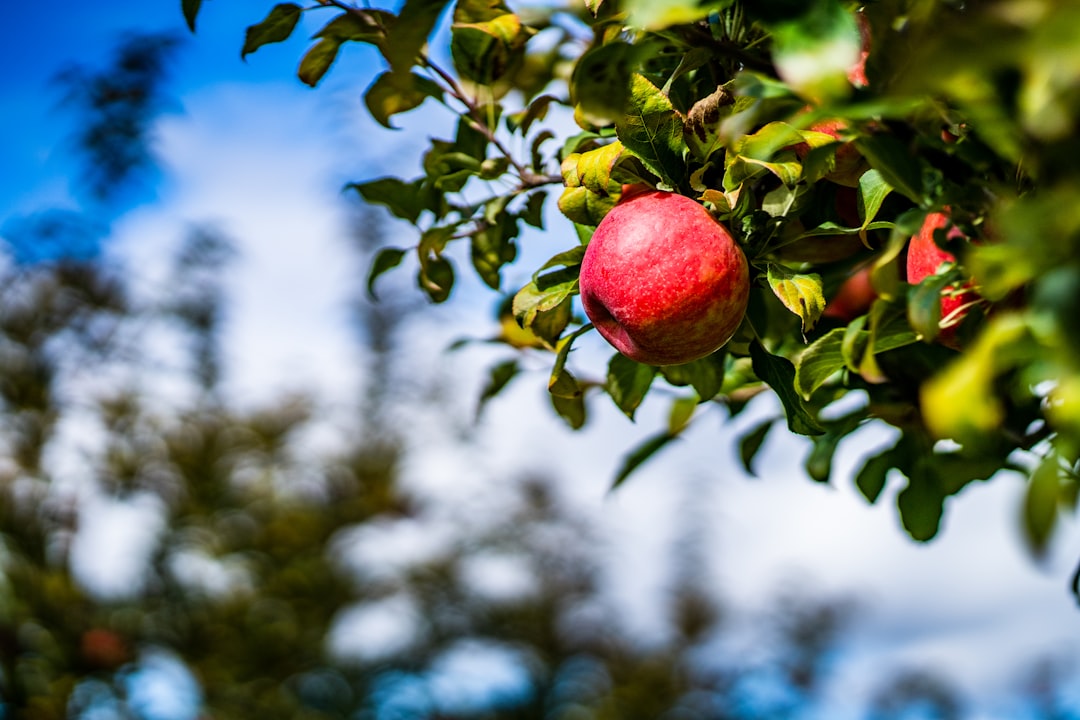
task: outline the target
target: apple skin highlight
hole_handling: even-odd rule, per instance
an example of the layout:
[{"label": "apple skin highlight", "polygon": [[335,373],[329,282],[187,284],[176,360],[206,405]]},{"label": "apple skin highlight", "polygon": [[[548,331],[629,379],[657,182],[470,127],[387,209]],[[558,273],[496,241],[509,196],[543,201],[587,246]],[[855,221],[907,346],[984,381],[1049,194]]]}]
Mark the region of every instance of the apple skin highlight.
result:
[{"label": "apple skin highlight", "polygon": [[748,261],[730,234],[702,205],[687,197],[669,192],[633,189],[607,214],[596,230],[586,250],[579,275],[583,309],[603,337],[622,354],[640,363],[659,366],[686,363],[711,354],[729,340],[745,316],[750,287]]}]

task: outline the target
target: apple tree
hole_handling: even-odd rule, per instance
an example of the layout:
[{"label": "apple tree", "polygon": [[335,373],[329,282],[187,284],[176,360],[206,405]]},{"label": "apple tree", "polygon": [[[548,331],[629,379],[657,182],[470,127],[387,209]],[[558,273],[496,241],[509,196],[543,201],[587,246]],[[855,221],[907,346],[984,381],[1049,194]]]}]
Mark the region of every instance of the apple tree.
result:
[{"label": "apple tree", "polygon": [[[918,541],[936,535],[947,498],[1006,469],[1028,479],[1023,514],[1030,547],[1044,551],[1060,512],[1076,508],[1080,449],[1080,222],[1080,5],[1062,0],[806,0],[576,0],[506,3],[501,0],[407,0],[386,8],[319,0],[312,6],[277,3],[245,30],[242,55],[291,36],[304,15],[318,16],[319,28],[298,65],[299,80],[315,87],[351,43],[377,47],[383,67],[361,95],[373,118],[391,131],[395,116],[435,102],[452,110],[454,121],[428,147],[415,177],[360,178],[349,189],[416,228],[411,247],[384,247],[375,255],[367,282],[371,292],[387,271],[413,273],[420,291],[436,303],[449,302],[462,272],[472,272],[504,302],[501,320],[508,358],[491,369],[487,400],[519,374],[521,354],[549,354],[551,407],[574,428],[585,426],[591,403],[610,401],[631,418],[650,391],[664,386],[673,398],[668,425],[627,454],[615,484],[709,412],[737,416],[757,393],[774,392],[784,412],[738,440],[746,467],[776,425],[810,439],[806,470],[814,481],[829,482],[834,451],[867,422],[898,427],[896,444],[866,459],[853,481],[869,502],[876,502],[890,478],[904,478],[897,505],[905,529]],[[676,193],[699,203],[733,236],[750,263],[751,292],[733,337],[707,357],[676,365],[650,366],[613,352],[606,368],[578,368],[567,361],[576,340],[595,329],[580,307],[579,270],[592,234],[629,185]],[[517,262],[527,226],[556,232],[567,241],[522,287],[507,287],[503,270]],[[203,6],[199,0],[182,0],[183,13],[193,31]],[[544,207],[554,202],[562,213],[561,228],[544,228]],[[840,413],[822,411],[851,394],[863,399]]]}]

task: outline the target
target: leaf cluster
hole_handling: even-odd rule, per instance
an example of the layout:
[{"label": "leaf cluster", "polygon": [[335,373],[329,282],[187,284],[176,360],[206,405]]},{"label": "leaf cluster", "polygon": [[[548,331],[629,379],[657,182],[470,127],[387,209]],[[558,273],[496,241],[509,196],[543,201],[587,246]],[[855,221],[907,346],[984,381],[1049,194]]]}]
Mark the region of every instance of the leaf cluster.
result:
[{"label": "leaf cluster", "polygon": [[[885,422],[902,430],[896,445],[866,460],[854,482],[872,503],[894,476],[905,479],[896,501],[906,530],[921,541],[938,533],[944,501],[970,483],[1009,469],[1030,478],[1023,518],[1032,550],[1044,551],[1059,511],[1075,507],[1080,453],[1080,371],[1073,309],[1080,294],[1080,176],[1073,161],[1080,150],[1080,42],[1064,29],[1080,21],[1074,4],[1052,0],[960,4],[928,0],[782,2],[589,0],[566,8],[528,7],[515,12],[501,2],[408,0],[396,14],[327,0],[314,9],[281,4],[248,32],[244,53],[289,35],[300,12],[336,11],[301,63],[300,79],[315,85],[346,41],[378,47],[387,68],[364,93],[367,106],[380,124],[431,99],[453,109],[458,119],[452,139],[433,139],[417,179],[379,178],[350,186],[419,230],[415,247],[383,249],[373,264],[369,284],[414,253],[418,286],[436,303],[449,299],[457,275],[451,251],[462,241],[476,275],[492,290],[516,293],[501,317],[517,321],[497,338],[522,354],[550,353],[552,407],[575,429],[587,424],[588,398],[605,394],[630,418],[661,384],[672,399],[669,426],[629,454],[615,484],[712,408],[737,416],[752,397],[768,388],[779,399],[789,431],[811,438],[806,470],[815,481],[829,481],[833,454],[843,441],[868,422]],[[743,327],[716,355],[685,366],[646,368],[615,355],[604,372],[585,373],[569,365],[573,343],[590,329],[575,303],[580,258],[591,234],[630,183],[695,197],[732,232],[751,262],[754,288]],[[502,269],[516,262],[524,225],[541,229],[548,185],[562,185],[556,205],[573,229],[573,241],[539,268],[524,288],[503,288]],[[940,231],[935,241],[954,258],[928,279],[909,281],[905,268],[908,242],[930,212],[944,211],[963,239]],[[853,311],[829,312],[846,280],[868,272],[874,294]],[[510,359],[495,366],[483,401],[489,401],[517,375],[521,364]],[[952,317],[941,318],[942,295],[973,288],[978,298]],[[739,441],[748,470],[772,421]],[[578,124],[576,133],[558,139],[547,114],[554,109]],[[434,63],[425,43],[449,42],[452,68]],[[837,419],[829,407],[850,395],[858,407]],[[433,35],[439,16],[452,10],[449,38]],[[492,193],[475,201],[477,185]]]}]

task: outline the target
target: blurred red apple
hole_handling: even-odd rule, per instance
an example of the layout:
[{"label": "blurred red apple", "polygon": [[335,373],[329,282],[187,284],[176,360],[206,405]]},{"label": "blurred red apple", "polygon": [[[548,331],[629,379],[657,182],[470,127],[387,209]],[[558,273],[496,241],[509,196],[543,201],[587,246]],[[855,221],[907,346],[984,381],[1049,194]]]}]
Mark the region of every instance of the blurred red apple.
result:
[{"label": "blurred red apple", "polygon": [[869,22],[864,13],[859,12],[855,15],[860,35],[861,47],[858,61],[848,71],[848,79],[855,87],[865,87],[869,85],[866,73],[866,64],[871,48],[871,34]]},{"label": "blurred red apple", "polygon": [[[868,167],[866,162],[853,143],[846,140],[843,136],[844,131],[848,128],[846,121],[834,118],[817,121],[810,126],[808,130],[828,135],[838,140],[841,144],[835,149],[835,165],[833,169],[822,177],[840,185],[853,188],[857,187],[859,179]],[[803,142],[793,146],[796,154],[801,162],[805,160],[811,149],[809,143]]]},{"label": "blurred red apple", "polygon": [[583,309],[602,336],[621,353],[638,362],[653,365],[675,365],[710,355],[729,340],[743,319],[749,298],[749,271],[747,259],[726,228],[716,221],[702,205],[687,197],[668,192],[633,187],[602,220],[589,243],[581,265],[580,288]]},{"label": "blurred red apple", "polygon": [[878,295],[871,281],[871,266],[865,266],[852,274],[843,282],[837,292],[826,305],[823,316],[847,322],[866,313]]},{"label": "blurred red apple", "polygon": [[[943,263],[956,261],[955,255],[938,246],[934,239],[935,231],[950,225],[950,216],[945,212],[934,212],[927,216],[918,232],[909,242],[906,267],[908,284],[917,284],[925,278],[935,274]],[[941,331],[938,338],[943,344],[953,347],[957,346],[956,330],[959,323],[966,315],[972,303],[976,302],[981,298],[976,291],[970,289],[970,282],[961,286],[951,285],[944,290],[941,297]],[[951,226],[947,233],[947,239],[965,238],[963,232],[955,226]]]},{"label": "blurred red apple", "polygon": [[103,628],[94,628],[83,632],[80,641],[80,651],[86,663],[97,670],[114,671],[132,659],[131,649],[123,638],[114,631]]}]

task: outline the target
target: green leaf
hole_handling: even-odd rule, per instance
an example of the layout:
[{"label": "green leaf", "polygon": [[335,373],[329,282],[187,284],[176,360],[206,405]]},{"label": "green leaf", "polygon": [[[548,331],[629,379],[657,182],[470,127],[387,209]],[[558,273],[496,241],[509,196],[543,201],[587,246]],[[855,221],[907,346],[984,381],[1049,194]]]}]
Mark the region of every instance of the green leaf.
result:
[{"label": "green leaf", "polygon": [[794,386],[795,369],[791,362],[785,358],[771,354],[756,340],[750,343],[750,352],[753,371],[758,378],[770,386],[777,395],[785,409],[789,429],[796,434],[812,436],[822,434],[824,430],[807,408]]},{"label": "green leaf", "polygon": [[372,262],[367,281],[367,291],[372,300],[378,300],[375,290],[375,282],[378,277],[391,269],[400,265],[407,251],[402,249],[391,247],[387,247],[379,250]]},{"label": "green leaf", "polygon": [[556,357],[549,380],[549,393],[556,396],[568,398],[578,397],[584,393],[574,376],[567,371],[565,367],[573,342],[583,334],[593,328],[590,323],[558,341]]},{"label": "green leaf", "polygon": [[537,191],[528,196],[525,206],[520,213],[521,220],[531,226],[542,230],[544,228],[543,221],[543,207],[547,197],[547,193],[543,191]]},{"label": "green leaf", "polygon": [[747,473],[754,477],[758,477],[752,466],[754,459],[775,422],[772,418],[754,427],[741,438],[739,445],[742,464]]},{"label": "green leaf", "polygon": [[893,135],[880,133],[860,136],[853,141],[857,149],[867,160],[872,168],[879,172],[883,181],[917,204],[921,204],[924,198],[923,177],[917,154],[913,152]]},{"label": "green leaf", "polygon": [[804,141],[804,134],[784,122],[772,122],[753,133],[739,138],[725,158],[725,175],[723,181],[724,189],[730,191],[735,189],[742,183],[767,171],[772,173],[788,187],[795,187],[802,177],[802,166],[797,160],[795,153],[788,149]]},{"label": "green leaf", "polygon": [[714,398],[720,391],[723,384],[725,373],[725,354],[722,350],[700,359],[688,363],[659,367],[660,372],[669,383],[676,386],[684,386],[689,385],[693,387],[698,396],[699,402],[705,402]]},{"label": "green leaf", "polygon": [[956,279],[956,275],[952,273],[942,273],[924,278],[918,285],[910,289],[908,304],[908,319],[912,328],[927,342],[933,342],[940,332],[941,310],[941,296],[944,289]]},{"label": "green leaf", "polygon": [[507,195],[492,200],[485,204],[485,218],[476,232],[472,233],[471,257],[475,270],[483,281],[490,287],[497,290],[501,285],[500,271],[503,266],[514,261],[517,255],[517,247],[514,241],[519,231],[516,217],[505,212],[505,207],[511,198]]},{"label": "green leaf", "polygon": [[413,73],[399,73],[387,72],[379,75],[364,93],[365,103],[375,120],[388,129],[398,129],[389,123],[390,116],[414,109],[429,97],[441,98],[442,92],[440,88],[434,81]]},{"label": "green leaf", "polygon": [[867,412],[865,408],[861,408],[836,420],[824,422],[825,434],[813,437],[813,447],[805,463],[806,471],[814,481],[824,483],[829,482],[831,475],[833,457],[840,442],[859,427],[866,418]]},{"label": "green leaf", "polygon": [[337,41],[342,43],[348,41],[363,42],[381,46],[386,40],[388,29],[395,22],[395,17],[390,13],[378,10],[356,8],[352,11],[341,13],[329,22],[313,36],[317,38],[324,38]]},{"label": "green leaf", "polygon": [[189,30],[193,33],[196,31],[196,21],[202,5],[202,0],[181,0],[182,12]]},{"label": "green leaf", "polygon": [[913,539],[923,542],[930,540],[937,534],[943,514],[944,495],[941,491],[931,463],[925,460],[917,460],[909,478],[909,483],[905,489],[900,492],[897,498],[897,504],[903,526]]},{"label": "green leaf", "polygon": [[415,225],[424,209],[435,211],[432,205],[438,201],[440,195],[423,185],[423,179],[407,183],[395,177],[385,177],[362,183],[351,183],[345,188],[357,191],[366,202],[384,205],[394,215]]},{"label": "green leaf", "polygon": [[287,39],[295,28],[301,16],[302,8],[298,5],[291,3],[282,3],[274,6],[267,16],[260,23],[248,27],[241,55],[244,58],[266,44],[281,42]]},{"label": "green leaf", "polygon": [[298,76],[302,82],[312,87],[317,85],[336,59],[342,44],[349,41],[370,43],[383,50],[387,38],[388,28],[393,25],[394,16],[384,11],[359,9],[338,15],[313,36],[320,40],[307,51],[301,61],[298,71]]},{"label": "green leaf", "polygon": [[800,317],[804,334],[814,328],[825,308],[825,299],[820,275],[815,273],[807,274],[797,273],[782,265],[770,263],[767,268],[767,279],[775,295],[788,310]]},{"label": "green leaf", "polygon": [[616,203],[619,195],[601,195],[591,191],[584,187],[566,187],[557,201],[557,206],[564,216],[576,224],[596,227]]},{"label": "green leaf", "polygon": [[565,420],[572,429],[577,430],[584,426],[587,419],[586,407],[583,394],[573,397],[565,397],[553,394],[549,394],[553,407],[559,416]]},{"label": "green leaf", "polygon": [[683,159],[685,147],[683,137],[684,121],[667,97],[643,75],[634,74],[631,83],[631,92],[625,114],[616,121],[616,134],[624,147],[640,159],[647,169],[659,177],[669,186],[675,188],[682,185],[686,175],[686,166]]},{"label": "green leaf", "polygon": [[452,265],[447,258],[433,257],[422,263],[418,278],[418,284],[434,303],[440,303],[449,298],[455,279],[455,274]]},{"label": "green leaf", "polygon": [[335,60],[341,46],[341,42],[335,39],[327,38],[319,41],[308,50],[303,57],[297,71],[298,78],[309,87],[316,87]]},{"label": "green leaf", "polygon": [[647,393],[656,373],[656,368],[636,362],[617,353],[610,360],[605,388],[612,399],[624,414],[633,421],[635,412]]},{"label": "green leaf", "polygon": [[640,466],[660,450],[679,436],[665,432],[650,437],[625,457],[621,466],[614,479],[609,492],[617,488]]},{"label": "green leaf", "polygon": [[[584,248],[579,247],[556,255],[537,271],[532,281],[516,293],[512,302],[512,313],[520,326],[530,330],[550,345],[554,345],[571,320],[571,297],[578,292],[578,269]],[[565,264],[565,269],[541,275],[543,270]]]},{"label": "green leaf", "polygon": [[571,155],[563,164],[564,168],[569,168],[572,172],[572,178],[566,178],[564,169],[564,179],[569,186],[582,186],[595,193],[604,194],[617,194],[621,192],[621,184],[612,179],[612,172],[623,153],[623,145],[616,141],[583,153]]},{"label": "green leaf", "polygon": [[886,485],[888,471],[895,466],[895,448],[891,448],[868,459],[855,476],[855,484],[857,488],[870,504],[875,503]]},{"label": "green leaf", "polygon": [[617,41],[589,49],[577,60],[570,82],[571,101],[587,121],[597,126],[606,126],[618,121],[623,115],[630,101],[632,73],[640,53],[636,47],[624,42]]},{"label": "green leaf", "polygon": [[825,383],[832,375],[844,367],[844,358],[841,349],[845,332],[845,328],[836,328],[823,335],[802,352],[796,363],[795,387],[803,398],[809,399],[815,390]]},{"label": "green leaf", "polygon": [[[464,79],[483,85],[491,85],[504,77],[522,57],[526,43],[533,32],[522,24],[518,16],[509,12],[504,12],[484,21],[476,22],[466,22],[458,19],[460,12],[455,12],[455,20],[451,32],[451,50],[455,67]],[[463,6],[459,2],[458,11]]]},{"label": "green leaf", "polygon": [[418,275],[418,284],[433,302],[440,303],[449,298],[455,279],[453,265],[441,254],[454,232],[454,226],[430,228],[422,233],[417,249],[417,253],[420,264]]},{"label": "green leaf", "polygon": [[697,399],[692,397],[678,397],[673,399],[669,412],[668,423],[668,428],[669,434],[676,435],[684,431],[689,424],[698,407],[699,403]]},{"label": "green leaf", "polygon": [[501,392],[520,371],[519,363],[515,360],[508,360],[497,364],[490,369],[488,380],[482,391],[478,401],[477,414],[478,418],[487,403]]},{"label": "green leaf", "polygon": [[392,71],[400,75],[406,74],[411,67],[417,63],[421,51],[445,7],[449,4],[449,0],[406,0],[387,36],[387,40],[382,49]]},{"label": "green leaf", "polygon": [[1027,542],[1036,555],[1044,554],[1056,523],[1061,492],[1061,478],[1060,461],[1056,452],[1050,452],[1040,463],[1030,477],[1024,502],[1023,511],[1024,528]]},{"label": "green leaf", "polygon": [[866,231],[877,215],[885,198],[892,191],[892,187],[884,179],[879,170],[872,168],[860,174],[858,188],[858,212],[862,220],[860,236],[866,241]]}]

